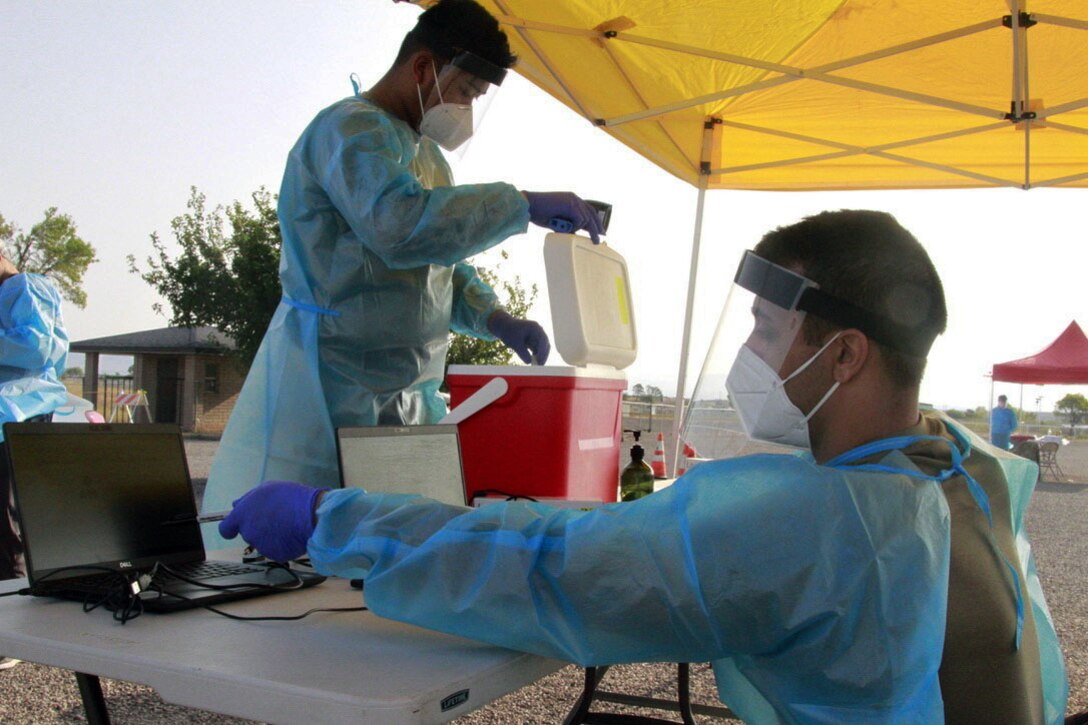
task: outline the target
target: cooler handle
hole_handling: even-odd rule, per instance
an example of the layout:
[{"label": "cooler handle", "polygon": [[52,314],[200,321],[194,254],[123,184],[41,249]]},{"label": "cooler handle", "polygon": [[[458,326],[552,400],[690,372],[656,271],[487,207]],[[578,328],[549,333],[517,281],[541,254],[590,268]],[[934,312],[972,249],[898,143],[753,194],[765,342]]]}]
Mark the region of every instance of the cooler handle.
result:
[{"label": "cooler handle", "polygon": [[501,377],[496,377],[478,389],[453,410],[440,420],[438,424],[458,424],[502,397],[508,390],[507,380]]}]

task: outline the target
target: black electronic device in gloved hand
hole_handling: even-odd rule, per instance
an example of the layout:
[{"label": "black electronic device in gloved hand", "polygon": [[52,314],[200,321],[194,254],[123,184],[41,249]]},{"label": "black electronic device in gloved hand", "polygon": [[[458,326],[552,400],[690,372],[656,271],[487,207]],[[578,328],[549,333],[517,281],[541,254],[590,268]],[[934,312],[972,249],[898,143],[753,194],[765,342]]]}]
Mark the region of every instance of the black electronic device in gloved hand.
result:
[{"label": "black electronic device in gloved hand", "polygon": [[[585,203],[591,207],[596,211],[601,224],[602,233],[607,233],[609,223],[612,210],[612,205],[607,203],[594,200],[584,199]],[[561,233],[570,233],[576,230],[573,222],[565,217],[559,216],[555,216],[549,220],[548,225],[552,230]]]}]

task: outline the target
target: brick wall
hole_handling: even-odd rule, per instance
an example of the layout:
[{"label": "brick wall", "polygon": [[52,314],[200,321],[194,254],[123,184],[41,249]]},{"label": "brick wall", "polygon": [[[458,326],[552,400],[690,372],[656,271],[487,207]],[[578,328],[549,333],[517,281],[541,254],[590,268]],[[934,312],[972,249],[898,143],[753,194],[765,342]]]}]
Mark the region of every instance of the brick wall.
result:
[{"label": "brick wall", "polygon": [[[193,377],[185,380],[182,397],[190,399],[192,403],[179,401],[182,427],[184,431],[202,435],[217,436],[222,434],[241,389],[245,375],[233,358],[214,355],[196,355],[192,363],[182,366],[185,371],[192,371]],[[125,390],[145,389],[153,397],[156,392],[157,356],[148,354],[139,356],[140,361],[137,367],[138,379],[126,381]],[[100,379],[97,409],[108,419],[112,408],[112,400],[107,400],[106,386]],[[68,378],[63,381],[67,389],[75,396],[83,397],[83,378]],[[118,419],[127,422],[128,417],[123,415]],[[186,420],[187,414],[191,409],[192,417]],[[145,420],[141,414],[138,420]]]},{"label": "brick wall", "polygon": [[195,387],[194,403],[195,419],[193,432],[204,435],[220,435],[224,429],[244,381],[244,375],[239,366],[232,358],[220,356],[202,356],[196,356],[195,365],[196,378],[188,383]]}]

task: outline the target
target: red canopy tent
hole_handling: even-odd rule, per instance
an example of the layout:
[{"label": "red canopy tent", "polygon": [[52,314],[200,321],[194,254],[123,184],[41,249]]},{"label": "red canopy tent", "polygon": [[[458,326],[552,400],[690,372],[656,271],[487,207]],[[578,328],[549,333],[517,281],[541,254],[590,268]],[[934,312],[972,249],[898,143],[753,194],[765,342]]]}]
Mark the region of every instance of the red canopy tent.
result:
[{"label": "red canopy tent", "polygon": [[1019,359],[993,365],[992,378],[994,382],[1005,382],[1037,384],[1088,384],[1088,338],[1077,323],[1073,321],[1058,338],[1042,351],[1034,355]]}]

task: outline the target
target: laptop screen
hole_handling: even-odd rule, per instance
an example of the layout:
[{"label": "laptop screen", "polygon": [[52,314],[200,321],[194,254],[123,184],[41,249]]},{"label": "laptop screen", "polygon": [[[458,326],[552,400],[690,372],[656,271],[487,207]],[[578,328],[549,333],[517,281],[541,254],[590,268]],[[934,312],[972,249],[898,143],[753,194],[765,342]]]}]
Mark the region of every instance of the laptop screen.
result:
[{"label": "laptop screen", "polygon": [[[177,426],[165,424],[88,424],[8,423],[4,428],[31,583],[61,567],[94,565],[120,569],[148,567],[155,562],[174,563],[203,560],[203,548],[181,434]],[[69,575],[65,571],[50,579],[60,579]]]},{"label": "laptop screen", "polygon": [[385,426],[344,428],[338,429],[338,445],[342,486],[347,487],[360,487],[371,493],[408,493],[419,494],[449,504],[464,506],[466,502],[457,425],[423,425],[419,426]]}]

